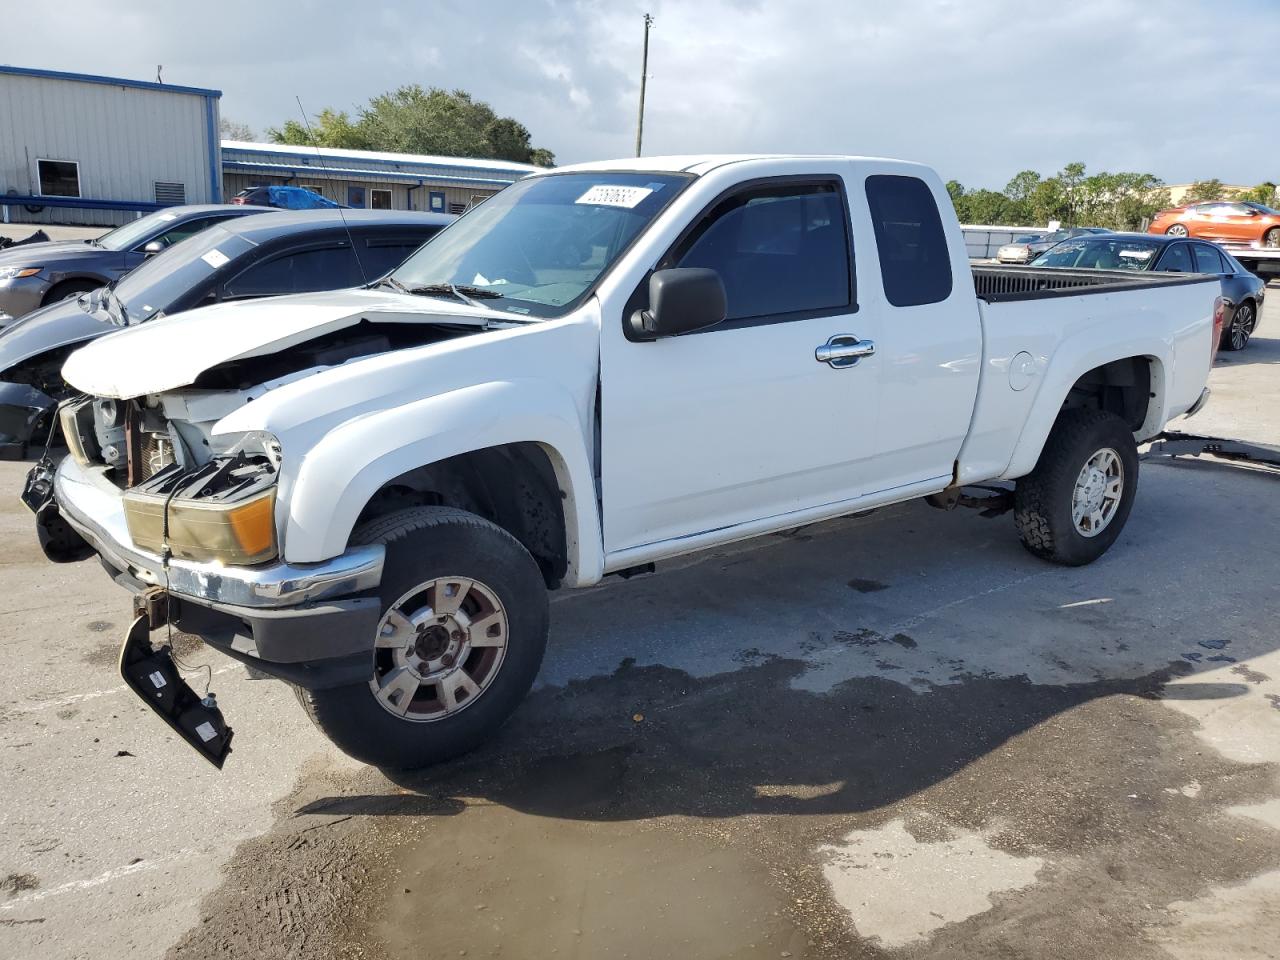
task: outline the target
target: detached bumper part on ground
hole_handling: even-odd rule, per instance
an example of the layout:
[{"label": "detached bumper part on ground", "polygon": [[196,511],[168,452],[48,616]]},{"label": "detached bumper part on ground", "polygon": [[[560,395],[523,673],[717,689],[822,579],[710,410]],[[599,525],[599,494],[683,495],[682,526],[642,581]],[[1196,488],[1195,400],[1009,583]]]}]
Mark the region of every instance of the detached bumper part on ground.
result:
[{"label": "detached bumper part on ground", "polygon": [[38,426],[56,409],[56,401],[38,389],[25,384],[0,382],[0,459],[22,459],[26,454],[28,444],[33,441],[43,442],[43,437],[35,436]]},{"label": "detached bumper part on ground", "polygon": [[94,548],[111,577],[135,593],[166,586],[175,601],[170,618],[179,629],[198,635],[222,651],[265,672],[299,685],[316,688],[345,684],[367,678],[369,649],[381,610],[375,591],[381,580],[384,550],[381,546],[356,547],[332,561],[303,565],[276,563],[240,568],[172,559],[166,572],[161,556],[136,549],[129,538],[119,491],[95,470],[67,458],[59,466],[53,486],[58,516]]}]

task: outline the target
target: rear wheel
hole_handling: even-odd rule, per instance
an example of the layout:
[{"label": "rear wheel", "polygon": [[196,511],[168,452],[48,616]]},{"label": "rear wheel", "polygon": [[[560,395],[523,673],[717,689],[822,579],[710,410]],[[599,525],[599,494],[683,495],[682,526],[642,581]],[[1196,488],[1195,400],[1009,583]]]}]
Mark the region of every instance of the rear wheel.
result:
[{"label": "rear wheel", "polygon": [[1175,223],[1166,230],[1167,235],[1175,237],[1184,237],[1188,236],[1188,228],[1183,224],[1179,223]]},{"label": "rear wheel", "polygon": [[363,762],[386,768],[418,768],[448,759],[474,748],[506,720],[530,688],[542,660],[548,629],[548,603],[545,585],[535,560],[510,534],[479,516],[451,508],[423,507],[395,512],[363,526],[353,537],[353,543],[383,543],[387,549],[382,586],[383,615],[375,635],[369,638],[370,670],[368,682],[326,690],[298,689],[298,696],[311,719],[343,751]]},{"label": "rear wheel", "polygon": [[1137,447],[1130,429],[1118,416],[1104,411],[1080,409],[1062,412],[1049,437],[1033,472],[1016,482],[1014,518],[1023,544],[1032,554],[1052,562],[1074,566],[1091,563],[1103,554],[1119,536],[1132,507],[1138,476]]},{"label": "rear wheel", "polygon": [[1230,322],[1222,334],[1220,344],[1221,349],[1233,351],[1241,350],[1248,344],[1255,326],[1257,318],[1256,309],[1252,301],[1244,301],[1235,308]]},{"label": "rear wheel", "polygon": [[1276,227],[1269,230],[1264,234],[1263,241],[1264,246],[1272,248],[1280,247],[1280,227]]}]

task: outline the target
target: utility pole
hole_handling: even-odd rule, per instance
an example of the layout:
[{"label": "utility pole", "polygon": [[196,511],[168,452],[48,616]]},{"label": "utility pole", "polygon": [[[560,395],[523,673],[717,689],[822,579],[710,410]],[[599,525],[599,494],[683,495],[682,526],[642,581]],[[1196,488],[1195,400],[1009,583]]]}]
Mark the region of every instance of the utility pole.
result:
[{"label": "utility pole", "polygon": [[644,35],[642,65],[640,83],[639,111],[636,140],[636,156],[641,157],[643,132],[646,85],[647,77],[647,65],[649,46],[649,31],[655,19],[648,13],[644,13]]}]

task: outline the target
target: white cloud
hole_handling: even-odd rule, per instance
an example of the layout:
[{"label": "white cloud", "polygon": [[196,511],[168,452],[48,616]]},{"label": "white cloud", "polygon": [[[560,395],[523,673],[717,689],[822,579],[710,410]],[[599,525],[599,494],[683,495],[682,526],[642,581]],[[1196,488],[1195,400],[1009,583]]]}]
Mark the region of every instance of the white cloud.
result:
[{"label": "white cloud", "polygon": [[1006,0],[900,0],[892,4],[833,0],[801,2],[525,0],[369,3],[356,7],[330,0],[281,5],[225,0],[218,8],[63,0],[54,16],[32,4],[7,11],[6,28],[25,41],[18,64],[149,79],[162,62],[166,81],[223,89],[223,114],[262,130],[296,116],[298,95],[311,113],[326,105],[351,110],[374,95],[408,82],[466,89],[521,121],[564,162],[628,154],[633,147],[643,11],[653,12],[645,152],[739,151],[873,153],[922,160],[970,186],[998,186],[1021,168],[1050,172],[1075,159],[1093,168],[1149,170],[1173,182],[1214,176],[1242,184],[1280,177],[1280,126],[1270,105],[1280,100],[1280,76],[1273,68],[1280,42],[1280,5],[1264,0],[1227,4],[1196,0],[1082,0],[1045,7]]}]

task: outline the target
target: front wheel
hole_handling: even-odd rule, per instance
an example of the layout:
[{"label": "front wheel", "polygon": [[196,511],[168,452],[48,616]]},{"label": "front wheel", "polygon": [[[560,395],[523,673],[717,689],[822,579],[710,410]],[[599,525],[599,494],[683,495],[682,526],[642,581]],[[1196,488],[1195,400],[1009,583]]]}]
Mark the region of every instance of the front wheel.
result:
[{"label": "front wheel", "polygon": [[1269,230],[1264,234],[1263,241],[1264,246],[1270,248],[1280,248],[1280,226]]},{"label": "front wheel", "polygon": [[383,768],[411,769],[437,763],[469,751],[494,732],[511,715],[534,681],[545,650],[549,620],[546,588],[538,566],[526,549],[506,531],[474,514],[442,506],[401,510],[370,522],[357,530],[352,542],[387,546],[381,594],[383,615],[375,635],[369,638],[370,675],[367,682],[326,690],[296,690],[310,718],[340,749],[358,760]]},{"label": "front wheel", "polygon": [[1075,567],[1093,562],[1117,540],[1132,507],[1138,476],[1137,446],[1131,431],[1118,416],[1101,410],[1078,409],[1062,412],[1049,437],[1033,472],[1016,482],[1014,518],[1023,544],[1032,554],[1049,561]]},{"label": "front wheel", "polygon": [[1167,228],[1166,235],[1174,237],[1184,237],[1188,236],[1188,229],[1184,224],[1176,223]]}]

